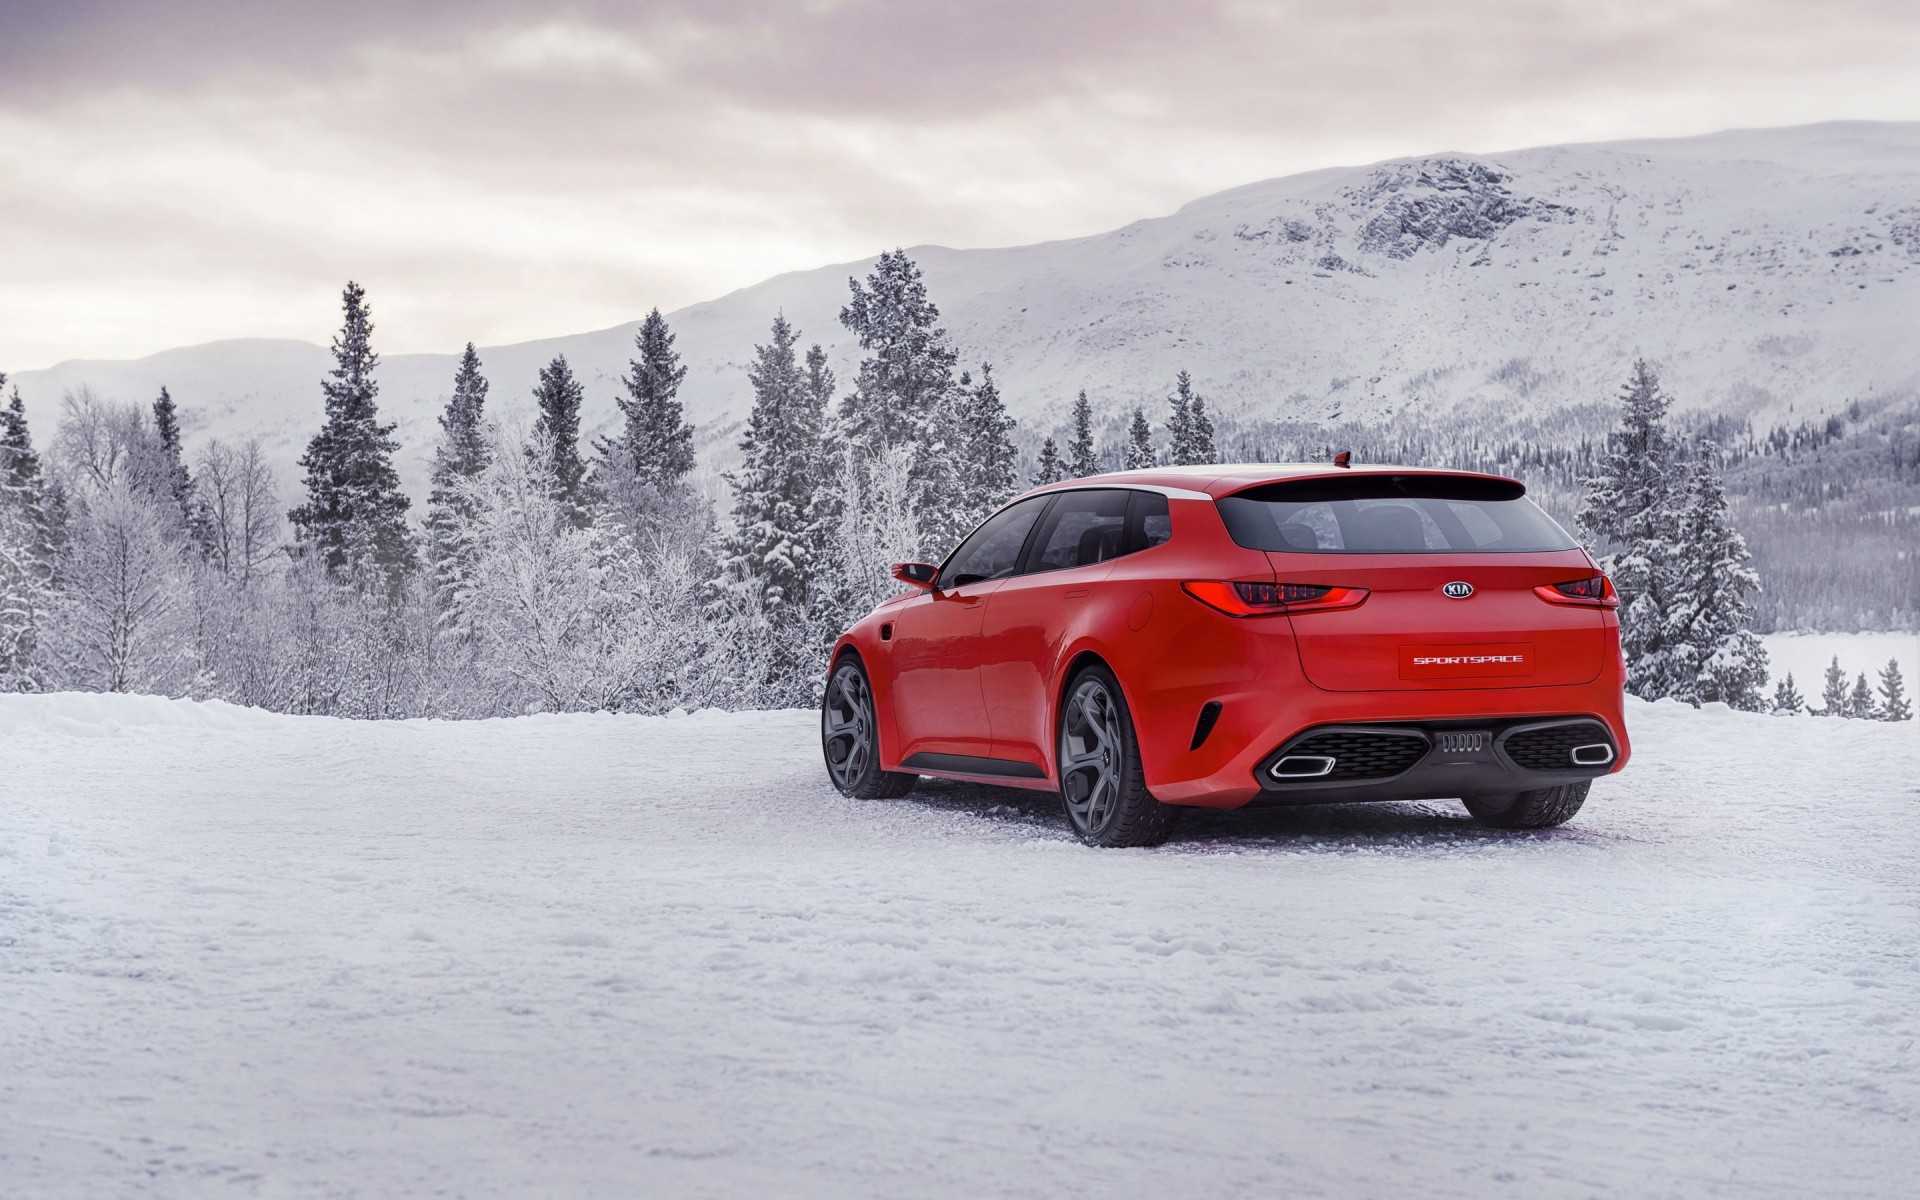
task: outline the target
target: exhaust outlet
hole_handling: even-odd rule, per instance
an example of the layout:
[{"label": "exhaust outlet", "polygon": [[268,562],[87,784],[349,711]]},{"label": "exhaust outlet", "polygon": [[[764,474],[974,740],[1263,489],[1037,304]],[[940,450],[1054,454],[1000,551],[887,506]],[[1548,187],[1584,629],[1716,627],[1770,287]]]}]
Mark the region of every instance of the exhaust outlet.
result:
[{"label": "exhaust outlet", "polygon": [[1573,763],[1578,766],[1603,766],[1611,763],[1614,758],[1614,749],[1604,742],[1573,747],[1570,753]]},{"label": "exhaust outlet", "polygon": [[1311,755],[1289,755],[1274,763],[1269,772],[1274,778],[1284,780],[1299,780],[1326,777],[1334,768],[1336,760],[1333,756]]}]

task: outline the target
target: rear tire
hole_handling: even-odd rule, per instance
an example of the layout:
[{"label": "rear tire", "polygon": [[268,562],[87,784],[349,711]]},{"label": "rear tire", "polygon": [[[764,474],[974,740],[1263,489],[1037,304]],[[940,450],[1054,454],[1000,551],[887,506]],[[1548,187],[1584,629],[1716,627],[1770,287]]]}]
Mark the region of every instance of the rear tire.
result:
[{"label": "rear tire", "polygon": [[1476,821],[1490,827],[1504,829],[1540,829],[1562,825],[1579,812],[1589,792],[1590,780],[1510,794],[1462,798],[1462,802]]},{"label": "rear tire", "polygon": [[822,734],[823,754],[830,779],[842,794],[855,799],[893,799],[906,795],[919,779],[915,774],[885,771],[881,767],[877,725],[871,686],[860,659],[848,654],[837,663],[829,679],[822,707]]},{"label": "rear tire", "polygon": [[1123,694],[1113,673],[1097,663],[1078,672],[1067,689],[1058,736],[1058,761],[1063,805],[1072,830],[1085,844],[1102,847],[1136,847],[1162,844],[1172,835],[1179,809],[1159,803],[1146,788],[1135,733]]}]

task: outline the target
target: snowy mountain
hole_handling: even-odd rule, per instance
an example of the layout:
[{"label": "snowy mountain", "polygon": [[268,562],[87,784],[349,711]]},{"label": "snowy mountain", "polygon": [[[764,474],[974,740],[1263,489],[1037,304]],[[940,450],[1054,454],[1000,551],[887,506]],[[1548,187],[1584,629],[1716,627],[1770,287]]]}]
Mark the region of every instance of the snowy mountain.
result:
[{"label": "snowy mountain", "polygon": [[[1025,422],[1051,425],[1080,386],[1110,411],[1158,401],[1184,367],[1223,416],[1386,419],[1414,407],[1431,413],[1459,405],[1552,408],[1612,397],[1636,352],[1656,359],[1681,406],[1771,418],[1827,412],[1859,397],[1912,390],[1920,375],[1920,123],[1843,123],[1672,140],[1550,147],[1494,155],[1437,154],[1269,180],[1196,201],[1174,213],[1092,237],[1005,250],[912,249],[964,355],[992,360],[1010,409]],[[85,383],[108,397],[148,399],[165,383],[188,414],[188,436],[264,434],[290,487],[294,461],[321,416],[322,345],[246,339],[180,349],[129,362],[73,362],[16,376],[36,424],[47,429],[61,390]],[[850,276],[867,272],[870,260],[791,273],[669,315],[690,371],[682,396],[710,446],[725,454],[748,399],[744,365],[777,311],[829,348],[844,383],[859,354],[836,320]],[[539,365],[564,352],[588,386],[589,424],[610,422],[636,324],[481,351],[497,408],[524,408]],[[406,445],[401,471],[416,494],[454,367],[453,353],[387,356],[380,402]]]}]

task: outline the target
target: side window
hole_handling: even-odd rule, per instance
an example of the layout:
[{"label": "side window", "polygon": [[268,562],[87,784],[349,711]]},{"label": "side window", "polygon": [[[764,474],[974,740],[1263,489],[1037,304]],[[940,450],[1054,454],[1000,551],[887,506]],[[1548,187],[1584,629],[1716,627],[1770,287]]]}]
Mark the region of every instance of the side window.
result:
[{"label": "side window", "polygon": [[1124,550],[1130,493],[1120,488],[1062,492],[1038,529],[1026,571],[1041,572],[1094,564],[1119,556]]},{"label": "side window", "polygon": [[1026,500],[1002,510],[983,523],[950,557],[937,580],[937,587],[948,589],[968,583],[1003,578],[1014,574],[1027,536],[1050,497],[1042,496]]},{"label": "side window", "polygon": [[1131,497],[1128,513],[1128,531],[1124,553],[1131,553],[1161,545],[1170,540],[1171,534],[1170,510],[1167,498],[1159,493],[1135,491]]}]

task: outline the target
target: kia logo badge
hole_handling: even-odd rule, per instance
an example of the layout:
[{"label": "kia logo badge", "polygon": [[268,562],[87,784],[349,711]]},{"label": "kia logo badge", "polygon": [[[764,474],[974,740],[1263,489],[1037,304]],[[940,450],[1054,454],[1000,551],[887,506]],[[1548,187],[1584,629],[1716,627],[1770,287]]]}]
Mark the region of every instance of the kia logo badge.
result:
[{"label": "kia logo badge", "polygon": [[1475,589],[1472,584],[1464,581],[1454,581],[1445,584],[1441,590],[1447,597],[1455,599],[1464,599],[1473,595]]}]

